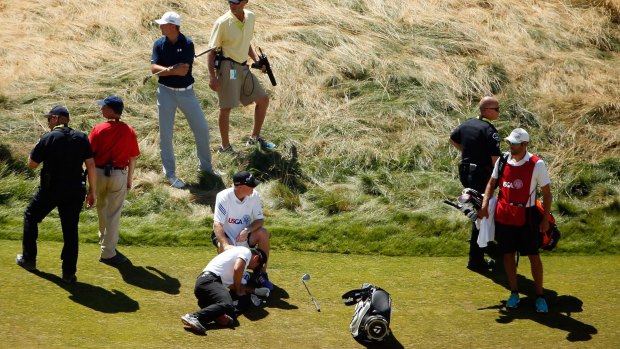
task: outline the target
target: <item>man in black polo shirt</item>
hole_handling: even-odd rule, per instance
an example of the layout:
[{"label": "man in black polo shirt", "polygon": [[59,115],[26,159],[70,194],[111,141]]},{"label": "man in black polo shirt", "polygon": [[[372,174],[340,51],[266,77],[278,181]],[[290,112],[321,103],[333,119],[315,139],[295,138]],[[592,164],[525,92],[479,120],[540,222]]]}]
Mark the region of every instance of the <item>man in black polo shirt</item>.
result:
[{"label": "man in black polo shirt", "polygon": [[185,116],[194,135],[201,174],[206,177],[217,176],[212,167],[209,145],[209,128],[203,112],[193,90],[194,79],[192,75],[192,69],[195,53],[194,45],[191,39],[180,32],[181,17],[176,12],[166,12],[161,18],[155,21],[160,27],[163,36],[156,40],[153,46],[151,62],[151,72],[159,76],[159,85],[157,90],[158,114],[159,112],[160,152],[164,173],[172,187],[182,188],[186,185],[181,179],[177,178],[173,141],[173,130],[176,111],[178,107]]},{"label": "man in black polo shirt", "polygon": [[[487,96],[482,98],[479,104],[480,115],[476,118],[470,118],[457,127],[450,135],[450,143],[462,153],[462,157],[459,167],[459,177],[462,184],[465,188],[471,188],[482,194],[485,190],[495,163],[501,154],[499,144],[500,138],[496,128],[490,123],[499,117],[499,101],[494,97]],[[491,266],[484,260],[484,252],[477,244],[479,231],[472,222],[468,268],[474,270],[486,270]]]},{"label": "man in black polo shirt", "polygon": [[[16,260],[17,264],[27,270],[32,271],[36,270],[38,224],[57,206],[61,222],[64,244],[61,255],[62,263],[62,280],[67,283],[74,283],[76,279],[78,252],[78,227],[79,215],[86,196],[88,207],[92,207],[96,199],[95,165],[88,137],[84,133],[68,128],[69,112],[65,107],[57,106],[46,114],[48,125],[51,131],[42,136],[30,154],[28,165],[32,170],[42,163],[40,187],[32,199],[24,214],[23,253],[17,255]],[[83,175],[83,162],[87,167],[89,187],[87,196]]]}]

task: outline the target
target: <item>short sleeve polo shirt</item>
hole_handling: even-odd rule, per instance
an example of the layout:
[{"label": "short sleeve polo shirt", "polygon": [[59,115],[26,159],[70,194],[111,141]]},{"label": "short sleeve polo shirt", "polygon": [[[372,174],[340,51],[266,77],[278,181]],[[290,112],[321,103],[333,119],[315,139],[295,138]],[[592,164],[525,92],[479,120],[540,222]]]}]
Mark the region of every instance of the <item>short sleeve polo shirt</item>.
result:
[{"label": "short sleeve polo shirt", "polygon": [[500,138],[496,128],[490,122],[476,118],[470,118],[457,127],[450,136],[453,141],[462,146],[462,162],[467,163],[472,163],[485,168],[492,169],[491,156],[501,156],[500,145]]},{"label": "short sleeve polo shirt", "polygon": [[248,266],[253,253],[248,248],[240,246],[235,246],[219,254],[210,261],[203,271],[213,273],[220,276],[223,286],[228,287],[234,283],[234,265],[238,259],[242,259],[245,263],[245,270]]},{"label": "short sleeve polo shirt", "polygon": [[192,68],[195,52],[193,41],[188,37],[180,33],[177,42],[173,44],[164,36],[155,41],[152,52],[151,63],[168,67],[178,63],[185,63],[190,64],[190,68],[188,74],[184,76],[159,76],[159,83],[172,88],[184,88],[194,83],[194,79],[192,75]]},{"label": "short sleeve polo shirt", "polygon": [[209,43],[209,47],[215,47],[222,48],[223,56],[238,62],[245,62],[248,57],[248,53],[252,38],[254,33],[255,17],[254,13],[250,11],[245,10],[245,16],[243,23],[229,11],[215,21]]},{"label": "short sleeve polo shirt", "polygon": [[96,166],[103,166],[112,161],[113,167],[122,168],[128,166],[131,157],[137,157],[140,153],[136,135],[132,127],[121,121],[109,121],[98,124],[94,127],[90,135],[90,140],[94,156]]},{"label": "short sleeve polo shirt", "polygon": [[245,197],[242,201],[237,198],[234,192],[234,188],[229,188],[218,193],[216,197],[214,217],[214,222],[222,224],[226,235],[231,241],[235,241],[240,232],[254,220],[264,219],[262,208],[260,202],[260,196],[255,189],[251,195]]},{"label": "short sleeve polo shirt", "polygon": [[93,154],[88,137],[84,133],[73,130],[68,127],[56,127],[51,131],[42,136],[30,154],[30,158],[37,163],[43,163],[41,174],[42,179],[47,176],[52,188],[59,190],[68,190],[80,188],[82,186],[83,164],[85,160],[93,158]]}]

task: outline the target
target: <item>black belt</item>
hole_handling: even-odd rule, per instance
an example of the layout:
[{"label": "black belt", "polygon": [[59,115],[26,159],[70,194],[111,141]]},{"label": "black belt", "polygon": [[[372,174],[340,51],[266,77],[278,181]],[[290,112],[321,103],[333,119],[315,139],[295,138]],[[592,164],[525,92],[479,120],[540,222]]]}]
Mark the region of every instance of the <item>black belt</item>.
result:
[{"label": "black belt", "polygon": [[198,276],[201,277],[206,277],[208,276],[214,278],[219,278],[221,277],[212,272],[208,271],[204,271]]},{"label": "black belt", "polygon": [[228,60],[241,65],[247,65],[247,60],[243,62],[238,62],[232,59],[227,57],[223,57],[222,60]]},{"label": "black belt", "polygon": [[[127,168],[125,167],[113,167],[114,170],[124,170]],[[96,166],[96,168],[101,169],[105,169],[105,166]]]}]

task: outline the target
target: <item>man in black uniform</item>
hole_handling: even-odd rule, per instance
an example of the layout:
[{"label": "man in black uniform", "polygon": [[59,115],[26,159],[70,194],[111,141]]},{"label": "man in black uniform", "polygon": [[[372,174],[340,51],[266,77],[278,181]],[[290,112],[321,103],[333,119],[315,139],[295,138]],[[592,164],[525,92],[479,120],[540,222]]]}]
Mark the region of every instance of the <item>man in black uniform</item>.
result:
[{"label": "man in black uniform", "polygon": [[[476,118],[470,118],[457,127],[450,135],[450,143],[462,153],[462,157],[459,167],[459,176],[463,187],[474,189],[483,195],[495,163],[501,154],[499,145],[500,139],[498,132],[491,122],[499,118],[499,101],[494,97],[487,96],[482,98],[479,105],[480,115]],[[468,268],[474,270],[487,270],[491,265],[484,260],[484,251],[478,246],[477,242],[479,231],[472,222]]]},{"label": "man in black uniform", "polygon": [[[92,207],[96,201],[95,178],[95,165],[91,148],[87,135],[68,127],[69,115],[67,108],[60,106],[55,106],[50,112],[44,115],[48,121],[48,125],[51,131],[42,136],[32,151],[29,157],[28,165],[32,170],[42,163],[40,186],[31,201],[24,214],[23,253],[16,256],[16,263],[25,269],[31,271],[36,270],[38,224],[57,206],[62,228],[64,245],[61,254],[62,264],[62,280],[67,283],[75,283],[78,254],[78,226],[79,216],[86,195],[88,207]],[[89,190],[87,197],[84,178],[83,163],[85,163],[88,173]]]}]

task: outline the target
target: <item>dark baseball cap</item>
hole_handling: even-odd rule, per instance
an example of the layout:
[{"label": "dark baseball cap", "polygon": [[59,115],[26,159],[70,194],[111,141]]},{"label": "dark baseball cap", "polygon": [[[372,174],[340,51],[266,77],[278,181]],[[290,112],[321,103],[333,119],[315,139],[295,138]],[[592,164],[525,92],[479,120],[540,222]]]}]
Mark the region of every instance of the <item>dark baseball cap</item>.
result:
[{"label": "dark baseball cap", "polygon": [[63,106],[57,105],[58,106],[54,106],[48,113],[43,115],[44,117],[55,116],[53,115],[59,116],[63,116],[69,118],[69,112],[67,108]]},{"label": "dark baseball cap", "polygon": [[261,256],[261,261],[259,265],[258,265],[256,269],[260,270],[260,269],[264,268],[264,267],[267,263],[268,258],[266,252],[263,250],[259,248],[253,248],[252,250],[256,251],[255,255],[256,254],[257,254]]},{"label": "dark baseball cap", "polygon": [[260,182],[256,180],[256,179],[252,174],[247,171],[240,171],[236,173],[235,173],[233,177],[233,182],[235,186],[241,185],[245,185],[253,188],[257,186]]},{"label": "dark baseball cap", "polygon": [[124,104],[122,98],[118,96],[111,96],[105,98],[105,99],[98,102],[97,105],[101,106],[105,105],[111,108],[116,114],[121,115],[124,109]]}]

